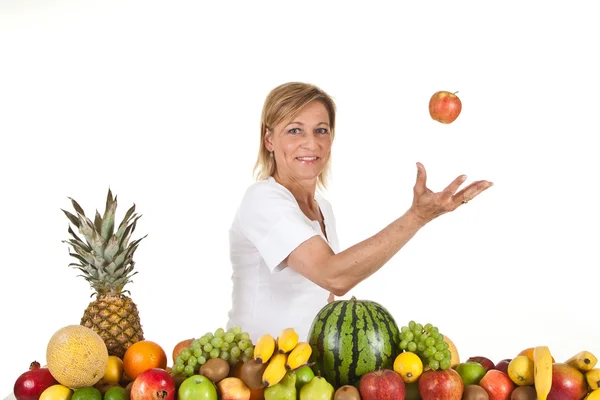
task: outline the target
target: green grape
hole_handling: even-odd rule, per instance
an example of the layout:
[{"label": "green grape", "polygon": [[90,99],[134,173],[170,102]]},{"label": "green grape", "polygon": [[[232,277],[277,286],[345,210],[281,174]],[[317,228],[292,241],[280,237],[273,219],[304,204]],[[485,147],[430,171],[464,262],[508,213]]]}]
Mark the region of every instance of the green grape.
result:
[{"label": "green grape", "polygon": [[440,361],[440,367],[442,370],[446,370],[450,368],[451,364],[451,363],[450,359],[446,358],[444,358],[444,359]]},{"label": "green grape", "polygon": [[439,333],[439,329],[436,327],[432,327],[431,329],[431,333],[432,335],[437,334]]},{"label": "green grape", "polygon": [[405,326],[402,326],[401,329],[401,333],[405,333],[405,332],[409,331],[409,327]]},{"label": "green grape", "polygon": [[193,356],[197,358],[201,356],[202,354],[202,350],[201,348],[197,350],[194,350],[193,352]]},{"label": "green grape", "polygon": [[412,330],[415,326],[416,325],[415,321],[411,320],[408,325],[409,329]]},{"label": "green grape", "polygon": [[410,352],[415,352],[417,348],[417,346],[415,342],[412,341],[408,343],[408,347],[407,347]]},{"label": "green grape", "polygon": [[201,356],[196,360],[198,360],[198,364],[201,365],[205,364],[207,360],[206,361],[206,357],[202,356]]},{"label": "green grape", "polygon": [[229,343],[225,341],[224,341],[220,347],[221,350],[224,351],[229,351],[230,347],[231,347],[230,343]]},{"label": "green grape", "polygon": [[176,360],[175,364],[178,365],[184,365],[185,363],[185,362],[181,356],[182,355],[179,355]]},{"label": "green grape", "polygon": [[194,367],[190,365],[186,365],[183,371],[183,373],[187,376],[192,376],[195,372]]},{"label": "green grape", "polygon": [[234,365],[238,363],[238,358],[237,356],[233,356],[230,352],[230,356],[229,361],[230,365]]},{"label": "green grape", "polygon": [[220,348],[223,343],[224,342],[222,337],[218,337],[216,336],[210,342],[214,349],[215,348]]},{"label": "green grape", "polygon": [[250,341],[250,337],[249,333],[245,332],[242,332],[240,335],[240,339],[243,340]]},{"label": "green grape", "polygon": [[433,327],[431,323],[426,323],[423,328],[426,331],[424,332],[430,333],[432,328]]},{"label": "green grape", "polygon": [[447,344],[445,348],[444,346],[445,342],[437,342],[435,346],[437,350],[441,351],[446,349],[447,348]]},{"label": "green grape", "polygon": [[184,364],[176,364],[173,368],[173,370],[177,373],[182,373],[184,370]]},{"label": "green grape", "polygon": [[232,343],[235,339],[235,333],[231,332],[228,331],[224,336],[224,341],[227,343]]},{"label": "green grape", "polygon": [[212,349],[209,354],[210,356],[210,358],[218,358],[220,354],[220,350],[218,349]]},{"label": "green grape", "polygon": [[241,361],[244,363],[248,362],[250,358],[248,357],[244,354],[242,354]]},{"label": "green grape", "polygon": [[250,344],[247,340],[241,339],[238,343],[238,347],[239,347],[241,351],[245,351],[250,345]]},{"label": "green grape", "polygon": [[399,337],[400,341],[405,340],[405,336],[403,332],[402,331],[399,335]]},{"label": "green grape", "polygon": [[210,340],[205,336],[202,336],[198,341],[201,346],[203,346],[209,343]]},{"label": "green grape", "polygon": [[210,358],[209,357],[209,353],[205,351],[202,352],[202,357],[206,359]]},{"label": "green grape", "polygon": [[417,323],[416,325],[415,323],[414,331],[421,333],[423,330],[423,325],[419,323]]},{"label": "green grape", "polygon": [[233,329],[234,334],[241,334],[242,332],[242,328],[239,326],[234,326]]},{"label": "green grape", "polygon": [[413,340],[414,338],[414,333],[410,331],[408,332],[406,332],[404,336],[405,340],[408,340],[409,342]]},{"label": "green grape", "polygon": [[202,345],[199,342],[199,340],[195,340],[190,344],[189,348],[192,352],[192,353],[198,350],[201,350]]},{"label": "green grape", "polygon": [[429,364],[430,368],[434,370],[440,369],[439,368],[440,366],[439,361],[438,361],[434,359],[429,362]]},{"label": "green grape", "polygon": [[399,345],[400,349],[405,350],[408,348],[408,340],[405,339],[401,341]]},{"label": "green grape", "polygon": [[240,348],[236,346],[232,346],[229,351],[231,356],[236,357],[236,358],[240,356],[241,352]]},{"label": "green grape", "polygon": [[425,351],[427,347],[424,342],[420,341],[421,342],[417,343],[417,349],[419,352],[423,352]]},{"label": "green grape", "polygon": [[431,346],[426,349],[426,354],[428,357],[432,357],[436,352],[437,351],[435,347],[433,346]]},{"label": "green grape", "polygon": [[210,353],[213,349],[213,347],[211,343],[209,343],[203,346],[203,350],[208,353]]},{"label": "green grape", "polygon": [[248,347],[244,352],[244,356],[245,354],[248,358],[252,358],[254,353],[254,347],[250,346],[252,347]]},{"label": "green grape", "polygon": [[217,328],[214,333],[214,337],[221,338],[225,335],[225,332],[223,328]]},{"label": "green grape", "polygon": [[207,332],[206,334],[205,332],[204,338],[205,336],[207,340],[208,338],[208,341],[212,340],[212,339],[214,336],[215,335],[211,332]]},{"label": "green grape", "polygon": [[187,362],[187,365],[196,366],[197,362],[197,359],[194,355],[190,356]]},{"label": "green grape", "polygon": [[186,348],[181,351],[179,355],[182,359],[183,361],[187,361],[191,355],[192,354],[190,350]]},{"label": "green grape", "polygon": [[444,359],[445,358],[444,354],[440,351],[437,351],[434,356],[435,360],[440,361]]},{"label": "green grape", "polygon": [[434,338],[430,337],[428,337],[425,342],[428,347],[430,347],[434,346],[436,342]]},{"label": "green grape", "polygon": [[228,351],[221,351],[219,357],[224,360],[227,361],[229,360],[230,354]]},{"label": "green grape", "polygon": [[423,335],[420,335],[418,340],[420,341],[418,342],[425,344],[425,343],[428,338],[429,337],[425,334],[421,334]]}]

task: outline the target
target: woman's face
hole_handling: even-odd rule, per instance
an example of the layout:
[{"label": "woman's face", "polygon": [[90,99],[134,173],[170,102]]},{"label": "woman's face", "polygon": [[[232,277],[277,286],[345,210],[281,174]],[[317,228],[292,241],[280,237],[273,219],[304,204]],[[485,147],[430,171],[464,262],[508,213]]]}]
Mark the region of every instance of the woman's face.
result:
[{"label": "woman's face", "polygon": [[300,181],[315,180],[323,170],[329,161],[332,142],[330,134],[330,122],[327,110],[321,102],[315,101],[308,104],[293,121],[288,123],[284,122],[276,126],[273,132],[269,132],[265,138],[265,144],[268,150],[273,152],[276,164],[276,174],[282,179]]}]

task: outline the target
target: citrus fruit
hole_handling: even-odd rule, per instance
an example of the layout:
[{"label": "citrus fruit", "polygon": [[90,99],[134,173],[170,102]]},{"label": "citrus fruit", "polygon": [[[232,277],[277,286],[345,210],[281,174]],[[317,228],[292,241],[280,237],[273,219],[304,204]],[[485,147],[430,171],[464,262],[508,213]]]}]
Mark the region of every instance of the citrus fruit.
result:
[{"label": "citrus fruit", "polygon": [[127,400],[129,399],[129,395],[128,391],[124,388],[120,386],[113,386],[105,392],[103,399],[104,400]]},{"label": "citrus fruit", "polygon": [[315,376],[314,372],[310,366],[305,365],[301,367],[296,370],[296,387],[298,391],[304,384],[305,384],[311,381]]},{"label": "citrus fruit", "polygon": [[[534,361],[533,352],[534,354],[534,348],[536,347],[529,347],[531,348],[527,348],[518,353],[519,357],[520,355],[524,355],[528,357],[533,361]],[[553,356],[552,359],[552,363],[555,363],[555,360]]]},{"label": "citrus fruit", "polygon": [[87,387],[83,388],[75,389],[72,395],[71,400],[102,400],[103,398],[101,391],[95,387]]},{"label": "citrus fruit", "polygon": [[510,378],[516,385],[523,386],[530,385],[534,384],[534,363],[528,356],[524,355],[520,355],[510,360],[507,371]]},{"label": "citrus fruit", "polygon": [[65,386],[60,384],[56,384],[51,386],[50,386],[43,391],[40,395],[39,400],[70,400],[72,396],[73,392],[72,390]]},{"label": "citrus fruit", "polygon": [[400,353],[396,358],[393,365],[393,370],[399,374],[402,378],[405,383],[411,383],[417,381],[421,375],[423,371],[423,365],[422,361],[418,355],[409,351],[405,351],[407,352]]},{"label": "citrus fruit", "polygon": [[121,381],[123,374],[123,361],[118,357],[114,355],[108,356],[108,362],[106,370],[104,375],[100,381],[101,384],[117,384]]},{"label": "citrus fruit", "polygon": [[148,340],[141,340],[130,346],[126,351],[123,358],[123,368],[126,375],[134,381],[142,372],[152,368],[156,368],[165,369],[167,365],[167,359],[166,354],[163,348],[155,342]]},{"label": "citrus fruit", "polygon": [[102,338],[93,329],[80,325],[68,325],[55,332],[48,342],[46,353],[46,357],[48,368],[52,376],[61,384],[69,388],[74,389],[93,386],[102,378],[106,370],[108,362],[108,350]]}]

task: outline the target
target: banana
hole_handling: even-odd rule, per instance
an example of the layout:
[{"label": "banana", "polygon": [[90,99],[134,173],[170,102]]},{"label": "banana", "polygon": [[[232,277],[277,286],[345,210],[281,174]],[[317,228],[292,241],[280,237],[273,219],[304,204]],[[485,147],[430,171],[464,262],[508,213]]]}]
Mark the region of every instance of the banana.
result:
[{"label": "banana", "polygon": [[280,382],[286,374],[287,372],[285,365],[287,360],[287,354],[277,353],[272,356],[266,368],[263,373],[262,378],[265,387],[269,387],[274,385]]},{"label": "banana", "polygon": [[534,348],[533,356],[534,358],[534,384],[538,400],[546,400],[552,385],[552,357],[549,348],[546,346],[538,346]]},{"label": "banana", "polygon": [[272,356],[275,351],[275,347],[276,343],[275,339],[271,335],[267,333],[262,335],[259,339],[254,348],[253,356],[256,361],[263,363],[267,363]]},{"label": "banana", "polygon": [[584,373],[585,374],[586,380],[589,387],[593,390],[595,390],[599,389],[600,383],[600,368],[594,368]]},{"label": "banana", "polygon": [[287,353],[294,349],[298,342],[299,337],[297,333],[294,328],[287,328],[282,331],[280,335],[277,339],[278,352],[284,354],[282,353]]},{"label": "banana", "polygon": [[299,342],[294,348],[288,355],[286,366],[287,369],[294,370],[308,363],[308,361],[312,353],[312,348],[309,343],[305,342]]},{"label": "banana", "polygon": [[600,400],[600,389],[596,389],[588,393],[588,395],[583,399],[586,400]]},{"label": "banana", "polygon": [[571,366],[576,368],[582,372],[588,371],[594,368],[597,362],[597,358],[590,352],[586,351],[581,351],[564,362]]}]

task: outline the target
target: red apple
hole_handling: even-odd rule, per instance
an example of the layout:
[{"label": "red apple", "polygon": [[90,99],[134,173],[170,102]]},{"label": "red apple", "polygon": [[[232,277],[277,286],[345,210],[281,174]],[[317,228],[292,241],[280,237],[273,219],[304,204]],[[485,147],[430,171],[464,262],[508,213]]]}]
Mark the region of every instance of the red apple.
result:
[{"label": "red apple", "polygon": [[130,394],[130,400],[174,400],[176,391],[175,390],[175,382],[173,378],[166,370],[158,368],[152,368],[143,372],[133,381]]},{"label": "red apple", "polygon": [[476,357],[471,357],[466,361],[469,362],[477,362],[481,364],[487,372],[491,369],[494,369],[495,365],[490,359],[485,357],[479,356],[474,356]]},{"label": "red apple", "polygon": [[362,400],[404,400],[406,393],[406,388],[401,376],[395,371],[388,369],[381,369],[363,375],[359,382],[359,390]]},{"label": "red apple", "polygon": [[42,392],[47,388],[58,383],[50,373],[48,368],[41,368],[39,362],[33,361],[30,365],[29,370],[21,374],[14,383],[13,392],[16,400],[38,400]]},{"label": "red apple", "polygon": [[460,99],[453,93],[446,91],[438,91],[432,95],[429,104],[429,112],[432,119],[444,124],[449,124],[456,120],[462,109],[462,104]]},{"label": "red apple", "polygon": [[584,374],[577,369],[565,363],[553,363],[552,368],[552,384],[551,389],[547,397],[547,400],[561,400],[565,399],[574,400],[580,400],[584,398],[587,393],[587,384]]},{"label": "red apple", "polygon": [[496,364],[493,369],[499,370],[507,374],[508,374],[508,366],[510,362],[513,359],[503,359]]},{"label": "red apple", "polygon": [[488,394],[490,400],[510,400],[512,392],[516,386],[507,374],[501,371],[494,369],[490,369],[486,374],[479,382],[479,386],[483,387]]},{"label": "red apple", "polygon": [[418,380],[419,390],[422,400],[435,400],[439,399],[450,400],[461,400],[464,392],[464,384],[458,372],[453,369],[449,369],[445,370],[428,370],[423,373]]}]

